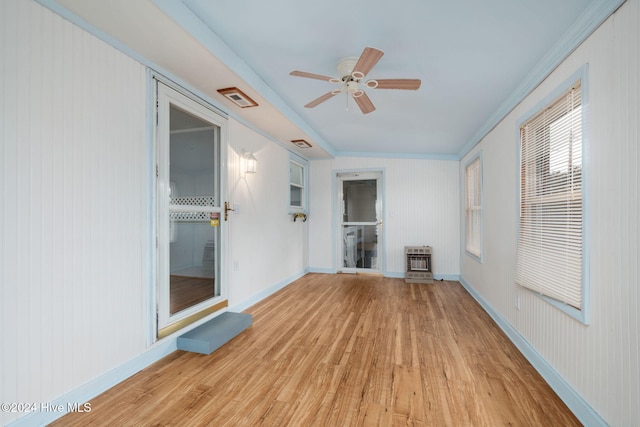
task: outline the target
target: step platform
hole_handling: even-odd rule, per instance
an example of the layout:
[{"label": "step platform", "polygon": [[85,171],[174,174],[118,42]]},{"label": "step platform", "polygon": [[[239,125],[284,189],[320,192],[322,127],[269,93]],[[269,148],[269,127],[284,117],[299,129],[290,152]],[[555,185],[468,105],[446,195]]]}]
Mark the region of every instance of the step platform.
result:
[{"label": "step platform", "polygon": [[218,316],[182,335],[177,338],[177,348],[180,350],[204,354],[210,354],[252,325],[252,314],[226,312]]}]

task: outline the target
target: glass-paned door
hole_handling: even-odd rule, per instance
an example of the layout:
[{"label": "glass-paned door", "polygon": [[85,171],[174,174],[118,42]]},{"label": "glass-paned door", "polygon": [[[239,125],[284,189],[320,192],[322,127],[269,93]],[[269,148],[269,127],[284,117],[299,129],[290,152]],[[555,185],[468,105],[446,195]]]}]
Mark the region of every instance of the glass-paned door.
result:
[{"label": "glass-paned door", "polygon": [[381,172],[370,172],[366,173],[338,173],[338,205],[339,209],[338,250],[338,271],[347,272],[365,272],[380,273],[382,269],[382,215],[382,195],[380,183],[381,177]]},{"label": "glass-paned door", "polygon": [[223,151],[222,130],[227,120],[205,106],[158,82],[158,116],[157,209],[158,213],[157,274],[158,337],[165,336],[225,306],[226,300],[223,290],[222,261],[224,253],[222,234],[226,231],[221,220],[222,169],[225,163],[221,161]]}]

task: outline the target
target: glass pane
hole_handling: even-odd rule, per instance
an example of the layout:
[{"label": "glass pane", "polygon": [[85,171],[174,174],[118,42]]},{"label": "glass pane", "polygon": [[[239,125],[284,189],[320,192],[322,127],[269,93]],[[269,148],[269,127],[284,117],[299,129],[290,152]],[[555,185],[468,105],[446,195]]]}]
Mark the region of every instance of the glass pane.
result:
[{"label": "glass pane", "polygon": [[299,186],[303,186],[303,168],[299,165],[295,163],[291,162],[290,163],[290,181],[292,184],[296,184]]},{"label": "glass pane", "polygon": [[170,268],[170,313],[173,314],[206,300],[219,295],[215,278],[216,267],[218,227],[211,227],[209,223],[172,221],[172,234]]},{"label": "glass pane", "polygon": [[297,187],[292,185],[291,187],[290,185],[290,205],[293,206],[298,207],[302,207],[302,188]]},{"label": "glass pane", "polygon": [[344,251],[343,256],[343,267],[352,268],[359,268],[378,269],[377,245],[378,225],[344,225],[342,234]]},{"label": "glass pane", "polygon": [[[219,228],[211,225],[209,212],[199,212],[195,210],[191,212],[170,212],[170,313],[173,314],[216,296],[220,295],[220,283],[216,280],[219,263]],[[219,128],[171,105],[170,114],[170,204],[185,207],[219,206],[219,198],[216,190],[219,177],[217,164],[219,156],[218,139]]]},{"label": "glass pane", "polygon": [[365,180],[343,181],[343,199],[344,205],[343,222],[376,222],[377,218],[376,214],[377,182],[374,178],[370,180]]}]

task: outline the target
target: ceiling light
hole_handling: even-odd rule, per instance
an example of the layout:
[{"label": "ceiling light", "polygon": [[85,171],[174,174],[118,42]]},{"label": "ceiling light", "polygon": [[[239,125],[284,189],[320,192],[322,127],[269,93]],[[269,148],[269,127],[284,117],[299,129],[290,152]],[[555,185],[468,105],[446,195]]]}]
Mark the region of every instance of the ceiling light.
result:
[{"label": "ceiling light", "polygon": [[242,108],[252,107],[259,106],[256,102],[247,95],[237,88],[232,87],[230,88],[219,89],[218,92],[233,102],[237,105]]},{"label": "ceiling light", "polygon": [[309,148],[313,146],[308,142],[302,139],[297,139],[299,140],[292,140],[291,142],[294,144],[299,148]]}]

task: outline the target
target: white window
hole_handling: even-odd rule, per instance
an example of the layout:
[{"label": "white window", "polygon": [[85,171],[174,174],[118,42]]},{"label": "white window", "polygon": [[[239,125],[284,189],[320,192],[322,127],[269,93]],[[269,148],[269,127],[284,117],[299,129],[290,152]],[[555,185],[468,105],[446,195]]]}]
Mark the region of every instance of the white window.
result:
[{"label": "white window", "polygon": [[482,255],[482,169],[481,156],[478,154],[475,158],[468,163],[465,169],[466,187],[466,205],[465,209],[466,223],[466,251],[474,257],[480,260]]},{"label": "white window", "polygon": [[583,98],[581,77],[564,92],[520,125],[520,217],[516,277],[516,283],[551,298],[556,305],[577,316],[584,310],[583,242],[582,103]]},{"label": "white window", "polygon": [[289,208],[290,212],[307,212],[307,162],[303,159],[295,155],[291,154],[289,164]]}]

